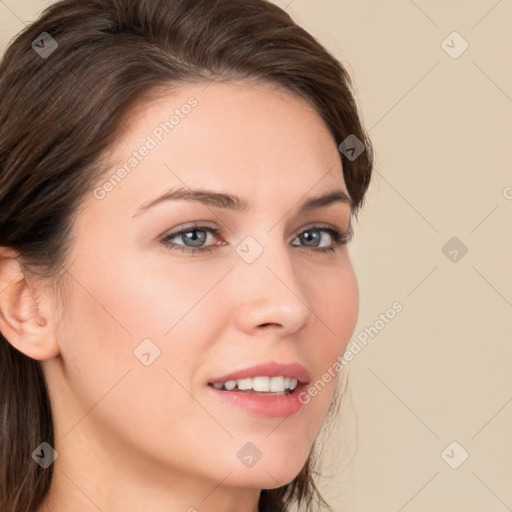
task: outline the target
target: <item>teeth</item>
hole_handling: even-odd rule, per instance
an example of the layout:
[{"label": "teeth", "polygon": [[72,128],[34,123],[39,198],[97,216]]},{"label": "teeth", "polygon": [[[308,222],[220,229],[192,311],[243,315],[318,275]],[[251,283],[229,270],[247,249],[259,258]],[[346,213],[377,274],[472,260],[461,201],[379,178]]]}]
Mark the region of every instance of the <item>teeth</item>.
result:
[{"label": "teeth", "polygon": [[284,381],[284,377],[274,377],[270,379],[270,391],[273,392],[281,392],[285,390]]},{"label": "teeth", "polygon": [[230,391],[234,390],[236,388],[240,391],[244,391],[253,390],[257,392],[262,392],[283,393],[287,390],[292,391],[296,388],[298,383],[297,379],[280,376],[275,377],[259,376],[258,377],[235,380],[230,380],[223,383],[214,383],[213,387],[219,390],[224,389]]},{"label": "teeth", "polygon": [[233,390],[236,386],[237,385],[237,381],[233,380],[231,380],[224,383],[225,388],[229,391]]},{"label": "teeth", "polygon": [[239,390],[248,390],[252,389],[252,379],[250,378],[246,378],[248,379],[241,379],[237,381],[237,385]]},{"label": "teeth", "polygon": [[[270,391],[270,383],[271,379],[267,377],[254,377],[253,380],[252,387],[254,391],[262,392],[266,392]],[[284,387],[283,390],[284,392]]]}]

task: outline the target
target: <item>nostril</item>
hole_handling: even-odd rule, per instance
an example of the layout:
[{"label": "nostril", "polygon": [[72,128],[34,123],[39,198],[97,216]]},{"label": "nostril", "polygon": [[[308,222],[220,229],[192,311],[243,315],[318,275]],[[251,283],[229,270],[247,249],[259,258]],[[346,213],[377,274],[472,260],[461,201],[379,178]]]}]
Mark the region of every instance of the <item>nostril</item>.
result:
[{"label": "nostril", "polygon": [[260,324],[260,328],[267,328],[273,326],[278,326],[281,324],[271,323],[263,323],[265,324]]}]

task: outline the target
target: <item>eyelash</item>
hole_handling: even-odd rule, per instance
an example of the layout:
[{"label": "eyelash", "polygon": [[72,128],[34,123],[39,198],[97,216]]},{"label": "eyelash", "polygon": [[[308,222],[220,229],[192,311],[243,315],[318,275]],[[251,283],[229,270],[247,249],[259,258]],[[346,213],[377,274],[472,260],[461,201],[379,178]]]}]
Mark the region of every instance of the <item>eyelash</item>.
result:
[{"label": "eyelash", "polygon": [[[221,231],[220,229],[212,226],[204,225],[193,225],[182,229],[180,231],[164,235],[161,239],[162,243],[172,250],[177,250],[186,253],[194,253],[211,252],[211,247],[220,247],[218,246],[205,246],[195,248],[169,242],[172,239],[189,232],[196,231],[205,231],[217,236]],[[332,227],[316,226],[312,226],[297,234],[296,238],[307,232],[314,231],[321,231],[329,233],[333,239],[333,246],[322,248],[311,248],[317,252],[324,253],[335,252],[341,246],[347,245],[351,239],[351,235],[343,233],[337,229]]]}]

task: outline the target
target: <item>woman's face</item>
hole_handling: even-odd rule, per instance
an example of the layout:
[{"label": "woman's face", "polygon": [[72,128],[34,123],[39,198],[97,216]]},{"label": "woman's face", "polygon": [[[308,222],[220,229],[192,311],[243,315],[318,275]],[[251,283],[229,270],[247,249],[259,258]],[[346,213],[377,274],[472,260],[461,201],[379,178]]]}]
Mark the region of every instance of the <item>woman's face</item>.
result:
[{"label": "woman's face", "polygon": [[[340,199],[300,210],[305,201],[337,191],[346,192],[338,148],[320,117],[304,100],[265,84],[236,83],[190,85],[152,102],[126,122],[127,132],[108,160],[112,167],[85,202],[76,220],[64,291],[66,299],[56,331],[61,357],[43,362],[53,399],[59,464],[77,478],[87,464],[119,481],[136,476],[139,480],[184,482],[211,481],[213,485],[272,489],[293,480],[304,464],[329,407],[335,387],[334,379],[297,411],[297,400],[215,389],[211,384],[228,374],[270,362],[303,365],[312,384],[341,356],[354,330],[358,312],[358,289],[347,246],[337,244],[329,228],[347,234],[351,212],[349,203]],[[243,210],[227,199],[167,199],[148,205],[170,190],[190,193],[199,190],[239,197],[247,205]]]}]

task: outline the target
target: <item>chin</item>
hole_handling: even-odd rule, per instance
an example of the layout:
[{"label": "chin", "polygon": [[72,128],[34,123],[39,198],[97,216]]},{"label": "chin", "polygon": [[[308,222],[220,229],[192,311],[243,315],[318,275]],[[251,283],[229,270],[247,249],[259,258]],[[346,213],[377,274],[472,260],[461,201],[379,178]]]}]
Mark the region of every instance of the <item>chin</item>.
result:
[{"label": "chin", "polygon": [[263,457],[253,467],[239,470],[233,476],[235,480],[233,483],[240,486],[264,489],[274,489],[285,485],[293,481],[303,468],[307,460],[307,453],[305,458],[298,461],[293,460],[290,454],[284,454],[278,460],[275,456],[265,462]]},{"label": "chin", "polygon": [[[233,479],[230,478],[230,484],[237,487],[261,489],[273,489],[281,487],[291,482],[299,474],[301,467],[297,471],[289,472],[272,471],[267,469],[261,469],[257,472],[254,467],[249,474],[239,474],[235,476],[232,475]],[[253,474],[252,471],[256,471]]]}]

